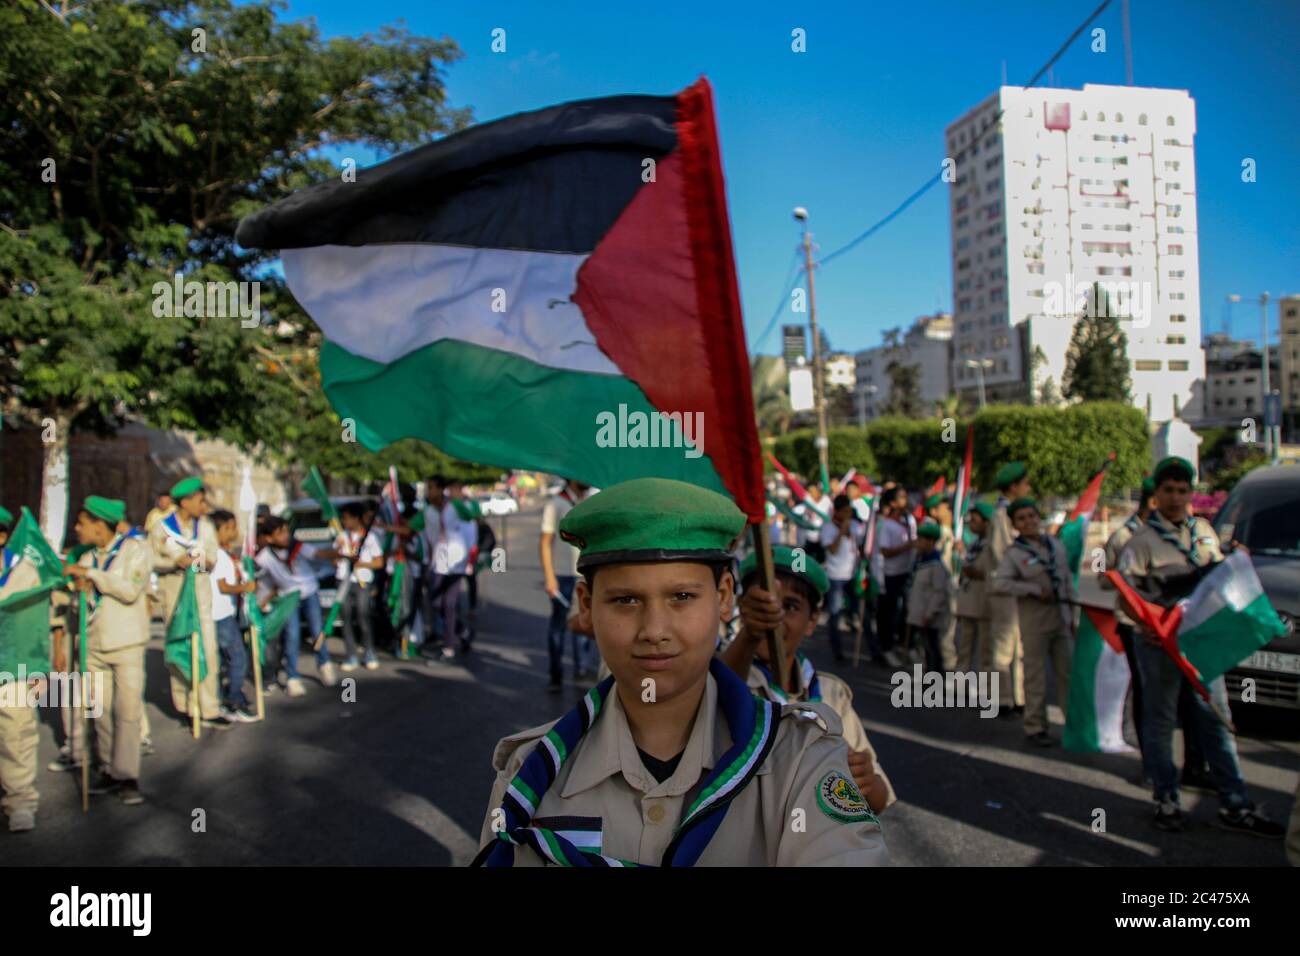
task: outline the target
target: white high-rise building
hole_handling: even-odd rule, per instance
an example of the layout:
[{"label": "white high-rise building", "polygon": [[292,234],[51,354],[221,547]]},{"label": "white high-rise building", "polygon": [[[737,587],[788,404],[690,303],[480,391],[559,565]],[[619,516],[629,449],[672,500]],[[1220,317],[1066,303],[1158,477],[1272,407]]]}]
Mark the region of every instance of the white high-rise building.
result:
[{"label": "white high-rise building", "polygon": [[1103,290],[1127,337],[1133,401],[1157,423],[1174,417],[1199,418],[1203,401],[1204,357],[1201,349],[1194,154],[1195,106],[1187,91],[1087,84],[1082,90],[1005,87],[946,128],[947,155],[957,160],[950,195],[954,299],[953,378],[964,399],[976,399],[978,370],[965,363],[982,361],[988,401],[1038,402],[1061,392],[1067,350],[1075,322],[1084,308],[1098,308],[1093,286]]}]

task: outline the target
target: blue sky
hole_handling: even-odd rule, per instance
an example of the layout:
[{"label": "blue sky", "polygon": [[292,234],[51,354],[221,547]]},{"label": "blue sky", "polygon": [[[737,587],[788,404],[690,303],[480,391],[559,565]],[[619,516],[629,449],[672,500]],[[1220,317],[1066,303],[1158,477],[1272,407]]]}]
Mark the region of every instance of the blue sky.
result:
[{"label": "blue sky", "polygon": [[[482,121],[571,99],[630,92],[671,93],[705,74],[714,85],[745,318],[752,350],[777,351],[780,329],[757,341],[778,306],[800,236],[790,210],[805,205],[822,254],[841,247],[890,210],[938,170],[946,124],[990,95],[1002,81],[1023,85],[1097,5],[1099,0],[1012,0],[997,3],[924,1],[890,5],[834,2],[815,4],[603,0],[542,2],[291,0],[287,17],[315,17],[325,36],[362,34],[402,19],[413,32],[454,38],[466,53],[447,76],[450,99]],[[1188,89],[1198,105],[1196,146],[1203,330],[1258,336],[1258,307],[1223,305],[1226,294],[1300,293],[1300,59],[1295,54],[1300,5],[1294,1],[1131,0],[1135,85]],[[854,350],[879,344],[881,331],[952,304],[946,186],[941,183],[878,234],[817,272],[818,318],[836,349]],[[1120,0],[1115,0],[1094,25],[1106,29],[1106,53],[1093,53],[1084,33],[1052,71],[1055,86],[1125,82]],[[807,53],[791,52],[791,30],[806,30]],[[1240,181],[1245,156],[1257,160],[1257,182]],[[491,52],[492,30],[506,30],[506,53]]]}]

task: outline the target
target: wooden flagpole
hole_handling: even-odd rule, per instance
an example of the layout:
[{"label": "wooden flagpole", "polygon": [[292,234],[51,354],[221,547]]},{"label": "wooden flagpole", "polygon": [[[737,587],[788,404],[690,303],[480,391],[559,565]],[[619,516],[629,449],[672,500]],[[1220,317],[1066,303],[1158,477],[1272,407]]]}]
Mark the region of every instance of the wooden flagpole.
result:
[{"label": "wooden flagpole", "polygon": [[78,654],[81,667],[80,683],[81,687],[81,700],[84,717],[81,778],[82,786],[82,804],[83,814],[88,812],[89,800],[89,777],[92,727],[86,681],[87,675],[87,650],[86,646],[87,624],[87,596],[84,590],[79,592],[79,639]]},{"label": "wooden flagpole", "polygon": [[258,720],[263,720],[265,716],[262,677],[260,633],[259,628],[254,624],[250,624],[250,629],[252,657]]},{"label": "wooden flagpole", "polygon": [[192,733],[195,740],[200,738],[199,686],[198,669],[198,650],[201,637],[200,632],[194,632],[191,637],[191,693],[190,697],[192,721]]},{"label": "wooden flagpole", "polygon": [[[759,587],[771,593],[775,590],[774,583],[775,578],[769,527],[765,519],[753,525],[753,538]],[[779,685],[783,691],[792,691],[785,653],[783,628],[779,627],[766,634],[769,658],[773,664]]]}]

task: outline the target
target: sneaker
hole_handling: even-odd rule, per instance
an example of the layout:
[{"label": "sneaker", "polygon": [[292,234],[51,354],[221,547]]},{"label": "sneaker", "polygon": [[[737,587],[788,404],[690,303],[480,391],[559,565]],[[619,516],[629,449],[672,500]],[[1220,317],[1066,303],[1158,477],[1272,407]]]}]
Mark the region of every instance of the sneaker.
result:
[{"label": "sneaker", "polygon": [[372,656],[370,656],[365,659],[364,664],[365,669],[370,670],[374,670],[378,669],[380,665],[378,659]]},{"label": "sneaker", "polygon": [[241,706],[227,712],[225,715],[229,720],[240,723],[251,723],[258,722],[259,719],[256,714],[248,709],[247,706]]},{"label": "sneaker", "polygon": [[1215,794],[1217,790],[1209,773],[1205,769],[1195,770],[1185,768],[1180,781],[1179,790],[1191,790],[1206,793]]},{"label": "sneaker", "polygon": [[299,677],[293,677],[287,679],[286,690],[287,696],[294,698],[305,696],[306,691],[302,679]]},{"label": "sneaker", "polygon": [[1251,805],[1237,810],[1220,809],[1214,822],[1217,827],[1230,831],[1241,832],[1269,839],[1281,839],[1285,834],[1285,827],[1268,819],[1261,811]]},{"label": "sneaker", "polygon": [[144,802],[144,798],[139,789],[138,780],[126,780],[121,782],[117,792],[121,801],[124,805],[131,806],[139,805]]},{"label": "sneaker", "polygon": [[100,771],[89,787],[89,793],[94,794],[106,794],[116,792],[122,783],[104,771]]},{"label": "sneaker", "polygon": [[440,655],[443,662],[451,662],[455,660],[456,656],[455,650],[450,647],[444,647]]},{"label": "sneaker", "polygon": [[359,666],[356,657],[350,657],[341,663],[340,668],[341,671],[349,673],[356,670]]},{"label": "sneaker", "polygon": [[50,762],[47,766],[47,770],[54,772],[63,772],[80,770],[81,765],[81,761],[75,760],[66,752],[61,750],[58,754],[56,759]]},{"label": "sneaker", "polygon": [[1177,803],[1171,800],[1157,801],[1153,823],[1157,828],[1167,832],[1182,832],[1185,828],[1185,815]]},{"label": "sneaker", "polygon": [[23,808],[11,811],[8,818],[8,831],[13,832],[23,832],[33,830],[35,826],[35,810]]},{"label": "sneaker", "polygon": [[234,726],[234,721],[229,718],[223,713],[219,713],[216,718],[204,719],[200,719],[200,726],[204,728],[222,731],[228,730]]},{"label": "sneaker", "polygon": [[321,683],[326,687],[332,687],[338,684],[338,674],[336,665],[332,662],[327,662],[319,666],[319,678]]},{"label": "sneaker", "polygon": [[1055,743],[1047,731],[1040,731],[1034,734],[1027,735],[1026,740],[1029,743],[1039,747],[1052,747]]}]

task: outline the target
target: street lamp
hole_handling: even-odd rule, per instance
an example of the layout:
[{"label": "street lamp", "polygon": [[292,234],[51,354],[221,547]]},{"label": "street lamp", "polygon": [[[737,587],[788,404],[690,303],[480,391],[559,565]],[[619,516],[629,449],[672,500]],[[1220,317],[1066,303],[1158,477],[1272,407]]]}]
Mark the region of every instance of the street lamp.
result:
[{"label": "street lamp", "polygon": [[[1280,450],[1281,437],[1280,426],[1269,426],[1268,421],[1268,406],[1271,393],[1270,366],[1270,354],[1268,336],[1267,305],[1270,297],[1266,291],[1261,293],[1258,300],[1261,310],[1261,362],[1263,401],[1265,453],[1270,460],[1275,460]],[[1226,297],[1229,304],[1235,304],[1243,301],[1239,294],[1231,294]],[[1273,427],[1279,428],[1279,433],[1274,437]]]},{"label": "street lamp", "polygon": [[976,369],[977,374],[979,401],[979,408],[981,411],[985,408],[986,400],[985,396],[984,373],[985,368],[992,368],[994,363],[991,359],[968,359],[964,361],[965,367]]},{"label": "street lamp", "polygon": [[804,207],[794,207],[793,216],[802,226],[802,244],[805,256],[805,265],[808,287],[809,322],[812,339],[814,400],[817,412],[818,432],[816,441],[823,487],[829,488],[828,464],[828,444],[826,425],[822,358],[816,316],[811,234],[808,230],[808,213]]},{"label": "street lamp", "polygon": [[873,398],[873,418],[874,416],[874,395],[878,392],[878,387],[874,385],[868,385],[858,392],[859,427],[865,427],[866,421],[866,396],[870,394]]}]

